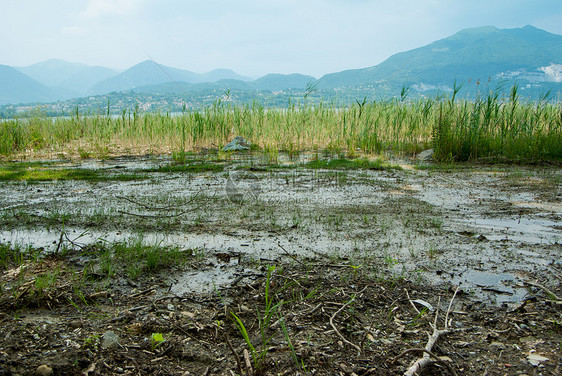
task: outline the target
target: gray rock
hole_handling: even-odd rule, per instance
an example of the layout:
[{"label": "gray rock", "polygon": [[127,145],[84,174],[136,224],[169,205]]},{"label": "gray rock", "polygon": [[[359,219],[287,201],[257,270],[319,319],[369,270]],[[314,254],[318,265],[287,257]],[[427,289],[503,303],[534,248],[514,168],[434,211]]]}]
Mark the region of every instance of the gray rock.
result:
[{"label": "gray rock", "polygon": [[120,340],[119,336],[112,331],[108,331],[103,334],[101,341],[101,346],[103,349],[114,348],[118,348],[120,344],[119,345],[119,340]]},{"label": "gray rock", "polygon": [[50,367],[46,365],[42,365],[38,367],[36,371],[36,375],[43,376],[49,376],[53,375],[53,369]]},{"label": "gray rock", "polygon": [[223,151],[234,151],[249,150],[250,143],[247,142],[244,138],[240,136],[236,136],[232,141],[225,146],[223,147]]},{"label": "gray rock", "polygon": [[527,357],[528,360],[531,365],[535,366],[539,366],[541,362],[544,362],[549,360],[550,359],[533,352],[535,350],[530,350],[532,351]]},{"label": "gray rock", "polygon": [[417,155],[417,159],[423,162],[429,162],[433,161],[434,150],[433,149],[429,149],[424,151],[423,151]]}]

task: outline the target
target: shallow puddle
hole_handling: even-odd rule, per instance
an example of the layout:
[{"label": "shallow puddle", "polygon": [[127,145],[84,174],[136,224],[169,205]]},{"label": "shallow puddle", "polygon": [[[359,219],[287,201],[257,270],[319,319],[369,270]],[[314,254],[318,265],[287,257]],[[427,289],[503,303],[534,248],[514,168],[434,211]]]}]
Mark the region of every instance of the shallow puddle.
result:
[{"label": "shallow puddle", "polygon": [[454,285],[459,285],[463,290],[489,302],[496,304],[507,302],[513,303],[522,301],[530,292],[521,286],[516,286],[516,278],[514,274],[510,273],[496,273],[478,270],[468,270],[463,273],[455,275],[451,278],[446,279]]},{"label": "shallow puddle", "polygon": [[[508,240],[522,242],[544,244],[554,244],[562,242],[562,233],[559,228],[562,222],[551,220],[536,215],[531,218],[518,218],[514,219],[508,218],[475,218],[457,219],[458,223],[470,226],[490,240]],[[557,213],[558,217],[562,213]]]},{"label": "shallow puddle", "polygon": [[[548,279],[557,274],[552,265],[562,258],[562,216],[559,184],[515,185],[507,172],[498,173],[478,170],[450,172],[407,170],[376,171],[283,169],[249,171],[247,179],[240,173],[236,189],[252,189],[251,200],[236,203],[229,199],[228,175],[248,165],[260,164],[264,161],[243,157],[223,163],[226,171],[194,173],[149,173],[148,179],[124,182],[104,182],[70,181],[35,183],[2,183],[0,205],[0,238],[1,242],[44,248],[44,252],[55,252],[63,230],[76,244],[83,245],[99,242],[123,242],[138,236],[147,244],[176,246],[183,250],[195,250],[206,258],[218,252],[241,254],[248,260],[272,264],[277,260],[307,259],[312,262],[364,265],[412,279],[421,276],[424,280],[436,283],[448,282],[465,286],[477,297],[498,303],[520,301],[527,291],[517,286],[516,271],[527,271]],[[211,292],[249,272],[236,265],[218,263],[201,270],[189,270],[175,278],[171,289],[178,295],[194,292]],[[63,163],[64,167],[106,169],[133,172],[168,164],[170,158],[122,158],[104,162],[91,160],[78,163]],[[532,180],[541,183],[561,173],[553,169],[545,172],[547,178]],[[201,193],[205,199],[190,206],[184,204]],[[435,271],[450,270],[455,272],[435,279]]]}]

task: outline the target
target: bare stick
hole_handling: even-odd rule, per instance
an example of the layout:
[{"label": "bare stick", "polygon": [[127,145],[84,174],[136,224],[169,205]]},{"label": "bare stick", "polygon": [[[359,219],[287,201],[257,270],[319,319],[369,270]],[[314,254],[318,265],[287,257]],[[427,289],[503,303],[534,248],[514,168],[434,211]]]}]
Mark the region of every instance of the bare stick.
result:
[{"label": "bare stick", "polygon": [[408,292],[406,288],[403,290],[405,290],[408,300],[414,309],[417,313],[418,314],[420,314],[420,312],[415,305],[411,299]]},{"label": "bare stick", "polygon": [[446,329],[449,327],[448,318],[449,314],[451,311],[452,305],[460,286],[457,286],[457,287],[450,302],[446,313],[445,320],[445,324],[444,328]]},{"label": "bare stick", "polygon": [[61,247],[63,240],[63,238],[65,234],[64,230],[63,232],[61,232],[60,238],[56,249],[55,254],[58,255],[60,247]]},{"label": "bare stick", "polygon": [[225,334],[226,341],[235,358],[237,365],[238,371],[240,375],[243,375],[242,367],[239,355],[237,354],[230,341],[228,334]]},{"label": "bare stick", "polygon": [[64,235],[68,242],[69,242],[73,245],[83,250],[84,250],[85,247],[82,245],[78,244],[75,240],[82,236],[83,235],[81,235],[73,240],[71,240],[68,236],[66,232],[64,232]]},{"label": "bare stick", "polygon": [[302,265],[304,265],[304,263],[296,258],[296,256],[295,256],[290,253],[282,246],[280,242],[278,242],[278,246],[282,249],[285,254],[286,255],[292,258],[293,260]]},{"label": "bare stick", "polygon": [[190,213],[186,211],[175,214],[169,215],[164,215],[160,214],[156,215],[146,215],[128,212],[120,210],[117,211],[122,214],[129,215],[142,218],[171,218],[180,216]]},{"label": "bare stick", "polygon": [[244,359],[248,375],[251,376],[253,376],[253,371],[252,366],[250,360],[249,353],[247,349],[244,349],[243,354]]},{"label": "bare stick", "polygon": [[195,207],[188,211],[183,211],[175,214],[167,215],[157,214],[159,215],[150,215],[148,214],[146,215],[134,213],[118,210],[119,213],[138,217],[145,218],[171,218],[181,216],[192,212],[199,209],[204,206],[206,203],[205,201],[204,203],[196,207]]},{"label": "bare stick", "polygon": [[548,295],[551,300],[561,301],[562,299],[562,298],[558,297],[557,295],[547,288],[541,284],[524,281],[524,283],[541,289]]},{"label": "bare stick", "polygon": [[434,330],[434,331],[437,330],[437,324],[439,309],[440,303],[440,299],[441,297],[439,296],[437,307],[439,307],[436,309],[434,321],[433,325],[430,324]]},{"label": "bare stick", "polygon": [[116,196],[116,198],[122,199],[134,204],[142,207],[149,210],[159,210],[163,211],[177,208],[182,206],[186,206],[193,202],[199,195],[201,191],[199,191],[189,199],[186,203],[179,205],[172,205],[163,207],[159,207],[147,205],[127,197],[123,196]]},{"label": "bare stick", "polygon": [[333,321],[336,316],[340,312],[347,306],[355,300],[355,297],[354,297],[350,300],[331,316],[330,320],[330,324],[331,326],[334,330],[337,335],[346,343],[350,345],[355,348],[358,352],[359,356],[361,353],[361,348],[357,345],[351,342],[344,337],[338,330]]},{"label": "bare stick", "polygon": [[[434,322],[430,324],[433,329],[433,334],[429,335],[428,341],[423,349],[420,350],[424,352],[424,356],[415,361],[413,365],[404,373],[404,376],[412,376],[418,374],[421,370],[429,365],[437,359],[441,363],[445,364],[452,375],[456,376],[455,371],[446,363],[434,355],[431,351],[440,336],[449,333],[449,328],[448,316],[451,311],[453,302],[459,289],[458,286],[450,302],[446,313],[444,326],[444,330],[438,330],[437,327],[438,309],[436,313]],[[410,350],[407,350],[394,360],[397,359]],[[409,349],[412,350],[418,351],[421,349]]]},{"label": "bare stick", "polygon": [[[424,356],[415,361],[413,365],[404,373],[404,376],[412,376],[420,372],[424,368],[431,364],[433,362],[430,356],[424,354]],[[449,330],[434,330],[433,334],[429,336],[429,338],[424,350],[428,350],[425,353],[431,352],[431,350],[437,341],[440,336],[446,334]]]},{"label": "bare stick", "polygon": [[375,323],[375,318],[373,317],[370,324],[363,337],[360,344],[361,352],[362,355],[364,352],[364,345],[367,338],[373,327]]},{"label": "bare stick", "polygon": [[457,376],[456,372],[454,370],[448,363],[437,356],[432,352],[424,348],[412,348],[404,351],[393,359],[391,363],[395,363],[396,361],[407,354],[411,352],[423,352],[429,355],[437,362],[445,366],[452,375]]}]

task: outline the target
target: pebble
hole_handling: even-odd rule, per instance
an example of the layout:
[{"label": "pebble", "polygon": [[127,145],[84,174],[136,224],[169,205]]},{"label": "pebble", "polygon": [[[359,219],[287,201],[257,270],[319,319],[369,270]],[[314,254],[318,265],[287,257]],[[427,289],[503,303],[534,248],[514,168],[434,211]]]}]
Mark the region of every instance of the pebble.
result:
[{"label": "pebble", "polygon": [[117,348],[119,345],[119,336],[112,331],[108,331],[103,334],[101,341],[101,347],[104,349],[113,348]]},{"label": "pebble", "polygon": [[36,375],[43,376],[49,376],[53,375],[53,369],[50,367],[46,365],[42,365],[38,367],[36,371]]},{"label": "pebble", "polygon": [[535,366],[539,366],[541,362],[544,362],[549,360],[550,359],[533,352],[531,352],[527,357],[528,360],[531,365]]},{"label": "pebble", "polygon": [[493,341],[490,345],[491,348],[496,348],[500,350],[504,350],[505,348],[505,344],[501,343],[502,342]]},{"label": "pebble", "polygon": [[69,323],[69,327],[72,329],[75,329],[80,328],[84,326],[83,322],[80,320],[74,320]]},{"label": "pebble", "polygon": [[183,311],[179,314],[185,318],[193,319],[195,316],[195,314],[191,312],[187,311]]}]

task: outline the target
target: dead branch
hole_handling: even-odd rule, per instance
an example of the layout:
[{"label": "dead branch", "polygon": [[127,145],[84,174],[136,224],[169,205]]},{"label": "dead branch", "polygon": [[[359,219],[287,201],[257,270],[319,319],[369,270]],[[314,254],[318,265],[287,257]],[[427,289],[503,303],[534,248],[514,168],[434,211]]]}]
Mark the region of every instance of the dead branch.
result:
[{"label": "dead branch", "polygon": [[[452,375],[456,376],[455,371],[446,363],[441,359],[434,355],[431,350],[439,338],[441,336],[446,334],[450,331],[449,329],[450,323],[448,318],[451,311],[453,302],[459,289],[458,286],[449,304],[444,320],[444,329],[439,330],[437,327],[438,309],[436,310],[434,322],[430,324],[434,332],[429,336],[427,343],[423,349],[416,348],[407,350],[394,359],[393,362],[404,355],[410,352],[423,352],[424,356],[416,360],[404,374],[404,376],[412,376],[418,374],[422,369],[435,362],[439,362],[441,364],[445,364],[447,368]],[[412,304],[408,294],[408,298]],[[438,303],[437,307],[439,307]]]},{"label": "dead branch", "polygon": [[253,376],[253,369],[251,364],[250,359],[249,353],[247,349],[244,349],[243,354],[244,359],[246,367],[247,373],[249,376]]},{"label": "dead branch", "polygon": [[368,336],[372,329],[375,323],[375,321],[373,317],[369,326],[365,332],[361,341],[360,346],[361,351],[361,355],[365,354],[364,353],[365,346],[364,345],[368,337]]},{"label": "dead branch", "polygon": [[149,210],[158,211],[164,211],[178,208],[179,207],[186,206],[190,204],[200,195],[201,191],[201,190],[194,195],[185,203],[180,205],[173,205],[161,207],[153,206],[148,205],[132,199],[124,196],[116,196],[116,198],[128,201],[129,202],[142,207]]},{"label": "dead branch", "polygon": [[[174,209],[176,209],[190,205],[201,194],[201,190],[194,195],[185,203],[180,205],[176,205],[161,207],[147,205],[132,199],[122,196],[116,196],[117,198],[122,199],[146,209],[152,211],[168,211]],[[166,215],[160,214],[152,215],[154,214],[144,214],[134,213],[122,210],[117,211],[122,214],[129,215],[142,218],[172,218],[182,216],[190,213],[203,207],[212,197],[206,200],[200,205],[195,207],[188,210],[181,211],[178,213]]]},{"label": "dead branch", "polygon": [[544,286],[540,284],[526,281],[524,281],[524,283],[538,288],[544,291],[548,296],[551,300],[560,301],[562,301],[562,298],[559,297],[553,292]]},{"label": "dead branch", "polygon": [[84,245],[82,245],[76,242],[76,240],[82,236],[85,232],[84,233],[73,240],[71,240],[66,232],[63,232],[64,235],[68,242],[74,246],[79,248],[82,250],[84,250]]},{"label": "dead branch", "polygon": [[439,363],[445,366],[452,375],[457,376],[456,372],[454,370],[447,362],[440,358],[432,352],[424,348],[412,348],[402,352],[402,353],[397,356],[392,360],[391,364],[396,362],[396,361],[404,356],[409,353],[414,352],[423,352],[427,354],[434,359],[434,361]]},{"label": "dead branch", "polygon": [[448,333],[448,330],[439,330],[435,329],[432,335],[429,335],[429,338],[424,349],[424,356],[415,361],[413,365],[404,373],[404,376],[412,376],[419,373],[424,368],[430,365],[433,361],[429,355],[428,355],[440,336]]},{"label": "dead branch", "polygon": [[63,238],[65,234],[64,232],[61,232],[60,238],[56,249],[55,254],[58,255],[59,253],[59,251],[63,241]]},{"label": "dead branch", "polygon": [[226,341],[235,358],[237,365],[238,371],[240,375],[243,375],[242,366],[239,355],[236,352],[230,341],[228,334],[226,333],[225,335]]},{"label": "dead branch", "polygon": [[178,213],[170,215],[164,215],[160,214],[156,215],[142,214],[128,212],[120,210],[118,210],[119,213],[132,216],[143,218],[171,218],[180,216],[190,213],[187,211],[185,211]]},{"label": "dead branch", "polygon": [[354,297],[346,303],[339,309],[330,317],[330,324],[331,326],[334,330],[337,335],[346,343],[353,347],[357,350],[359,355],[361,354],[361,348],[357,345],[351,342],[344,337],[338,330],[333,321],[336,316],[340,312],[351,303],[355,300],[355,297]]},{"label": "dead branch", "polygon": [[281,248],[281,249],[284,253],[286,255],[291,258],[298,263],[302,265],[304,265],[304,263],[302,261],[298,260],[298,258],[294,255],[290,253],[282,246],[280,242],[279,241],[277,245]]},{"label": "dead branch", "polygon": [[446,313],[445,320],[444,328],[447,329],[450,327],[450,323],[448,321],[449,314],[451,311],[453,302],[459,290],[460,286],[457,286],[457,287],[450,302]]},{"label": "dead branch", "polygon": [[407,290],[408,289],[404,289],[405,291],[409,302],[417,313],[419,316],[420,312],[415,305],[411,299]]}]

